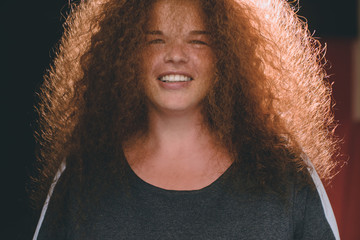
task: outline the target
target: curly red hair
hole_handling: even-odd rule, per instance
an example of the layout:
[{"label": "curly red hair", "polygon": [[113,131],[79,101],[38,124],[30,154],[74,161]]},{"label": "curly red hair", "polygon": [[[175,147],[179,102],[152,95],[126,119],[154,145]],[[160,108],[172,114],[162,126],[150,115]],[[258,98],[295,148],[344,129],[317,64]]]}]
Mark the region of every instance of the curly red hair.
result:
[{"label": "curly red hair", "polygon": [[[285,0],[199,0],[206,17],[205,21],[211,36],[213,48],[217,59],[216,80],[204,101],[204,115],[208,127],[215,136],[221,146],[225,147],[234,158],[236,166],[241,166],[249,180],[257,186],[279,192],[289,172],[306,174],[308,165],[303,159],[306,154],[323,179],[330,179],[334,165],[331,159],[337,147],[333,132],[334,122],[331,110],[331,88],[324,69],[324,50],[310,34],[305,23],[300,20],[290,5]],[[106,165],[119,170],[119,159],[122,153],[121,145],[137,134],[147,133],[147,112],[143,87],[139,78],[141,71],[138,57],[144,43],[144,27],[153,1],[131,0],[88,0],[74,7],[65,24],[65,33],[59,45],[54,63],[46,75],[40,94],[40,101],[37,107],[40,116],[37,134],[40,143],[39,158],[42,186],[47,189],[61,161],[66,160],[76,174],[85,178]]]}]

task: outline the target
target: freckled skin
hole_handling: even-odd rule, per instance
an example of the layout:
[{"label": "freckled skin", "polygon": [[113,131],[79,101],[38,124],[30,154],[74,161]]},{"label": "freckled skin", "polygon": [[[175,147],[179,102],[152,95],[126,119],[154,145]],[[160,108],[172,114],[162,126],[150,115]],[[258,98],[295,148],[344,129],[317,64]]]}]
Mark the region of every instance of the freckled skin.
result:
[{"label": "freckled skin", "polygon": [[[161,0],[154,5],[150,17],[147,28],[147,44],[143,52],[143,78],[150,111],[154,110],[158,111],[177,112],[199,111],[201,107],[201,103],[205,96],[212,82],[214,74],[214,54],[210,46],[210,40],[205,28],[203,20],[203,14],[197,4],[191,1],[184,1],[178,2],[165,0]],[[157,79],[165,73],[180,74],[191,76],[193,80],[186,83],[169,83],[165,84]]]}]

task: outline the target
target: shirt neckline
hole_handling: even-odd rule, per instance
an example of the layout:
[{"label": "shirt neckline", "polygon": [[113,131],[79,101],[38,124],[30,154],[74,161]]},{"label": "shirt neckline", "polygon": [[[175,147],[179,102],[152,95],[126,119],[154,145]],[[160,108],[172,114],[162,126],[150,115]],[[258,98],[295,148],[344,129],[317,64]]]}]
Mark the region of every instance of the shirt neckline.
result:
[{"label": "shirt neckline", "polygon": [[159,194],[163,194],[171,196],[186,195],[196,195],[203,194],[208,192],[212,192],[220,188],[221,189],[223,184],[229,176],[233,167],[233,163],[214,181],[208,185],[200,189],[192,190],[177,190],[165,189],[154,185],[145,181],[136,174],[131,167],[127,160],[125,156],[124,157],[126,170],[129,174],[129,177],[131,185],[143,191]]}]

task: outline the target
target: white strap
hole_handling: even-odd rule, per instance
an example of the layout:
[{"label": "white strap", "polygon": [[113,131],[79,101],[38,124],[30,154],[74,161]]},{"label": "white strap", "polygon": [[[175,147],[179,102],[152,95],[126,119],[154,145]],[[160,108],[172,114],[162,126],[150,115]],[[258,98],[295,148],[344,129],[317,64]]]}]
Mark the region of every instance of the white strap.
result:
[{"label": "white strap", "polygon": [[33,237],[33,240],[37,240],[38,235],[42,224],[48,207],[48,205],[54,189],[59,179],[63,172],[66,168],[66,163],[67,162],[63,161],[60,166],[59,170],[57,172],[51,185],[48,193],[44,204],[42,209],[40,217]]},{"label": "white strap", "polygon": [[327,194],[322,182],[313,165],[311,161],[306,157],[305,156],[305,160],[310,166],[309,171],[316,187],[321,200],[324,211],[325,216],[329,224],[336,239],[336,240],[340,240],[340,237],[337,224],[333,210]]}]

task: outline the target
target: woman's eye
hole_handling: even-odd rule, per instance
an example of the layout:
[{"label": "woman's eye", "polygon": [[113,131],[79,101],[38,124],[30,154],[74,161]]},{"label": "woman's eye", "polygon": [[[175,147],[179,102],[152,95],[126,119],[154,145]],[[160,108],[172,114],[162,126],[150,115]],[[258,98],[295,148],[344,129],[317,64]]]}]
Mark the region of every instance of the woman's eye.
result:
[{"label": "woman's eye", "polygon": [[155,39],[148,41],[148,44],[160,44],[166,42],[162,39]]},{"label": "woman's eye", "polygon": [[198,40],[191,40],[190,43],[195,44],[204,45],[208,45],[208,43],[204,41]]}]

